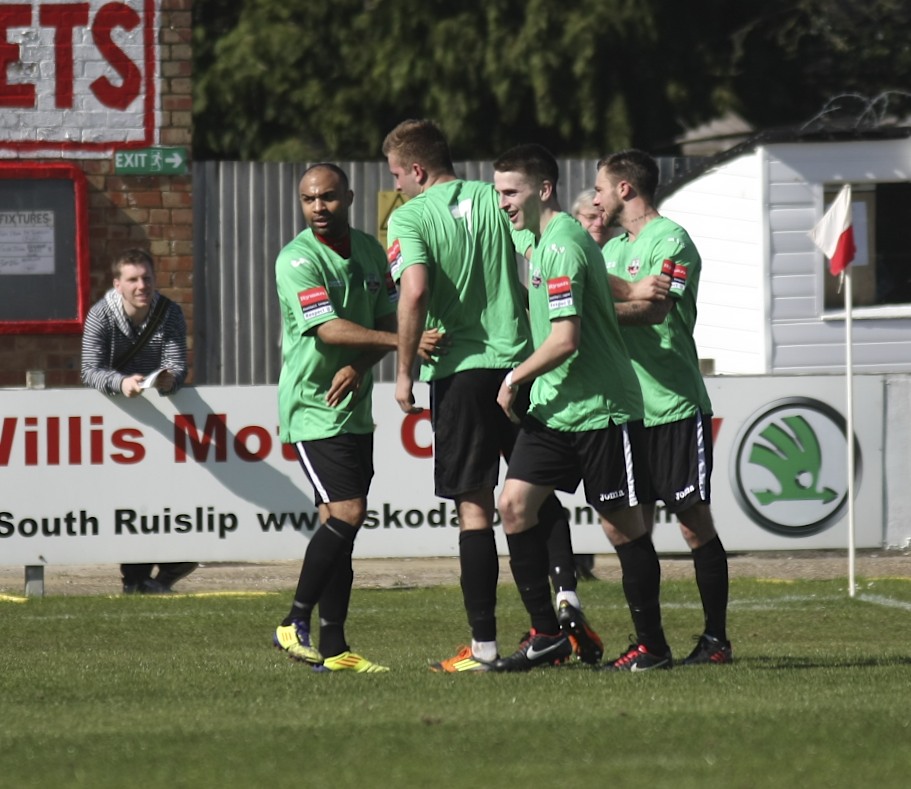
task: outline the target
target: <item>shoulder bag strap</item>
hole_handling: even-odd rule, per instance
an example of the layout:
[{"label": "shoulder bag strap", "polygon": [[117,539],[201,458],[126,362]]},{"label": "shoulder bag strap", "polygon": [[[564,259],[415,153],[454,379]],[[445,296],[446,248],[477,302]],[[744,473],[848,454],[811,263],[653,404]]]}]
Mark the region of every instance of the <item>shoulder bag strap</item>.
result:
[{"label": "shoulder bag strap", "polygon": [[116,370],[122,373],[122,368],[143,348],[150,338],[161,322],[167,309],[171,302],[166,296],[159,294],[159,298],[147,324],[145,328],[134,344],[128,349],[115,359],[112,366]]}]

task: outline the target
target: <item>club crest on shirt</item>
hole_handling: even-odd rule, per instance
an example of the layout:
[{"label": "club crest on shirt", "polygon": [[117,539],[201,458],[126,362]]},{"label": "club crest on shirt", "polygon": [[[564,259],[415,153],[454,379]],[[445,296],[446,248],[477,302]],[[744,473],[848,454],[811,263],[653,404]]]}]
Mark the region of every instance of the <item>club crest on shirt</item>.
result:
[{"label": "club crest on shirt", "polygon": [[548,305],[551,310],[572,306],[573,302],[570,278],[565,276],[547,280],[548,296]]},{"label": "club crest on shirt", "polygon": [[368,292],[372,295],[375,295],[379,292],[381,284],[379,277],[375,273],[371,272],[365,276],[365,281]]},{"label": "club crest on shirt", "polygon": [[640,271],[641,265],[641,261],[639,258],[635,258],[628,263],[626,267],[627,275],[630,277],[636,277]]},{"label": "club crest on shirt", "polygon": [[402,255],[400,243],[397,238],[387,250],[387,258],[392,276],[395,277],[402,263]]},{"label": "club crest on shirt", "polygon": [[531,283],[534,288],[538,288],[542,284],[543,280],[540,268],[536,268],[532,270],[530,279]]},{"label": "club crest on shirt", "polygon": [[317,286],[297,293],[304,319],[311,320],[329,314],[334,314],[334,309],[327,292],[325,288],[321,286]]}]

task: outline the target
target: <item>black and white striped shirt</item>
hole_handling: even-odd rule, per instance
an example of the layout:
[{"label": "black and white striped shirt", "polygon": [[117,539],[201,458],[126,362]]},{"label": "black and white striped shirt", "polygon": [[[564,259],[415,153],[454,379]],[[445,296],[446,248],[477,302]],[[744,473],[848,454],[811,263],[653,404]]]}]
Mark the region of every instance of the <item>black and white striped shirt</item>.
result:
[{"label": "black and white striped shirt", "polygon": [[90,309],[86,318],[82,340],[82,358],[81,375],[83,383],[109,395],[120,395],[123,379],[137,373],[146,375],[165,367],[175,376],[176,382],[169,394],[176,392],[187,376],[186,325],[181,308],[175,302],[170,304],[158,326],[141,349],[119,371],[113,368],[114,361],[137,341],[154,310],[160,295],[156,291],[145,323],[135,328],[123,309],[121,295],[112,289]]}]

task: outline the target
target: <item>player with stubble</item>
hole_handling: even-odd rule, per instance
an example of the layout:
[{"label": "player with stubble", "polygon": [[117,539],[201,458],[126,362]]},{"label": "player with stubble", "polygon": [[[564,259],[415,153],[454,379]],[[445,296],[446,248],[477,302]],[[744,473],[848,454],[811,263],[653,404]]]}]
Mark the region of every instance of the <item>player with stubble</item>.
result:
[{"label": "player with stubble", "polygon": [[699,252],[684,228],[659,213],[654,203],[660,172],[656,161],[644,151],[629,149],[606,157],[598,163],[595,204],[602,212],[604,223],[621,227],[625,232],[606,243],[603,254],[623,334],[643,390],[646,436],[649,448],[649,469],[642,496],[647,526],[653,527],[656,501],[662,501],[666,510],[677,517],[682,535],[691,551],[697,584],[703,608],[704,630],[682,665],[725,664],[733,661],[732,648],[726,632],[729,585],[727,554],[714,526],[710,505],[713,458],[712,407],[701,373],[694,337],[701,262]]}]

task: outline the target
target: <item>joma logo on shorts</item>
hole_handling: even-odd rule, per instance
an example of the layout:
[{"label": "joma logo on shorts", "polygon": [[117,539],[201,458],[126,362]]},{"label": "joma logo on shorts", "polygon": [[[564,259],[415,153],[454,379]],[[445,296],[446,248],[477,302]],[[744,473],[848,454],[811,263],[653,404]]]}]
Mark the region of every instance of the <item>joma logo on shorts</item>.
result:
[{"label": "joma logo on shorts", "polygon": [[604,493],[599,494],[599,500],[603,502],[606,501],[616,500],[625,496],[625,491],[621,490]]},{"label": "joma logo on shorts", "polygon": [[683,499],[695,490],[695,485],[690,485],[680,491],[676,492],[675,496],[675,500],[679,501]]}]

